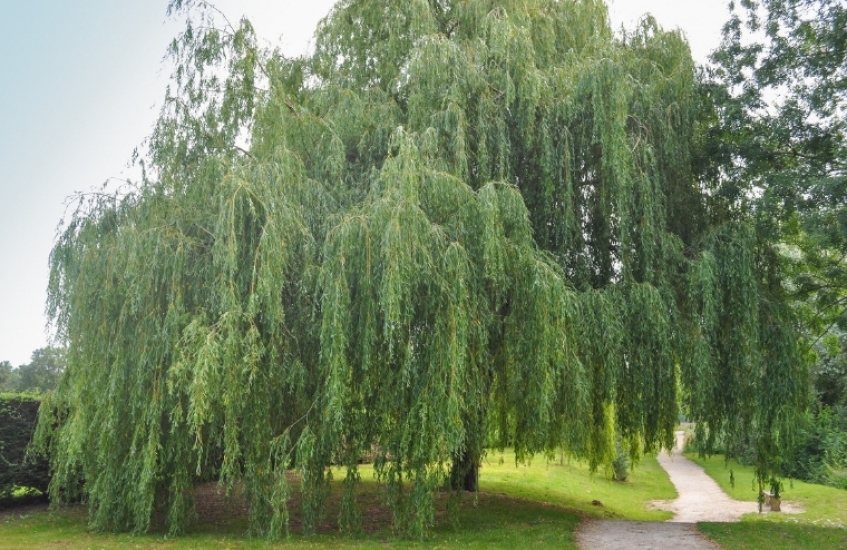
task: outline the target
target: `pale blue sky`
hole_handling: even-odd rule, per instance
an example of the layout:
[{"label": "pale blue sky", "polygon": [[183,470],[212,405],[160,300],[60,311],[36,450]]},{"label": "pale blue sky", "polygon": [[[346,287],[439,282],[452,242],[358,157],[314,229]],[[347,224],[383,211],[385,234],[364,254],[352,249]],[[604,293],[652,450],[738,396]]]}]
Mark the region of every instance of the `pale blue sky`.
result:
[{"label": "pale blue sky", "polygon": [[[14,366],[28,362],[31,351],[46,345],[44,306],[48,273],[47,264],[57,225],[63,215],[66,196],[98,186],[111,177],[121,177],[132,151],[151,131],[167,80],[167,71],[161,62],[168,43],[182,27],[181,21],[165,21],[167,0],[122,1],[108,0],[0,0],[0,360],[9,360]],[[691,41],[694,57],[701,60],[718,44],[720,27],[726,18],[725,0],[616,0],[610,5],[614,24],[630,27],[643,12],[651,11],[665,28],[682,28]],[[260,36],[275,44],[281,34],[283,48],[289,55],[305,52],[317,21],[330,10],[332,0],[222,0],[214,3],[233,19],[247,13]]]}]

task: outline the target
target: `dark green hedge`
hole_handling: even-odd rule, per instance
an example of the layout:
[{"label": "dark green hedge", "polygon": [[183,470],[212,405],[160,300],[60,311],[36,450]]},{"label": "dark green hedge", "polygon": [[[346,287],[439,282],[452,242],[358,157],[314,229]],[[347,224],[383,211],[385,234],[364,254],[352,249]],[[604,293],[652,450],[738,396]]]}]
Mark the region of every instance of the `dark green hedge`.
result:
[{"label": "dark green hedge", "polygon": [[16,487],[29,488],[45,494],[49,483],[49,465],[45,456],[27,456],[26,451],[33,434],[37,420],[40,401],[37,397],[20,394],[0,394],[0,505],[11,502]]}]

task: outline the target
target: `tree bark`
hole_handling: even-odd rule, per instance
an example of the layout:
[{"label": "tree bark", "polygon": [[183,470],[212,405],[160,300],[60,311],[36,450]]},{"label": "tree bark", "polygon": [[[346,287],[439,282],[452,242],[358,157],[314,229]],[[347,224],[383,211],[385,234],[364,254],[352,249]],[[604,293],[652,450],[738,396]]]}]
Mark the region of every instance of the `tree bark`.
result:
[{"label": "tree bark", "polygon": [[461,452],[455,456],[451,471],[450,482],[451,489],[473,492],[478,491],[479,485],[479,471],[481,458],[479,454],[469,450]]}]

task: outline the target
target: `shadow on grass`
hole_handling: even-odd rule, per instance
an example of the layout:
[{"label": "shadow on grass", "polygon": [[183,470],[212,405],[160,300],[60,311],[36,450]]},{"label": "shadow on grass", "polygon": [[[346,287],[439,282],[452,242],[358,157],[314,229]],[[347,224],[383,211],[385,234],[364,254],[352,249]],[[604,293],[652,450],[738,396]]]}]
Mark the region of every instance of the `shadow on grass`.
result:
[{"label": "shadow on grass", "polygon": [[43,505],[49,503],[48,494],[33,490],[29,491],[20,491],[10,497],[4,498],[0,498],[0,512],[17,509],[23,507],[29,507],[35,505]]},{"label": "shadow on grass", "polygon": [[449,520],[444,511],[447,495],[440,495],[435,529],[426,541],[403,540],[393,532],[391,512],[384,506],[375,484],[362,483],[364,491],[358,496],[363,518],[361,534],[349,536],[339,534],[336,521],[339,503],[335,497],[328,502],[327,517],[318,527],[316,535],[307,536],[302,534],[300,518],[292,501],[291,537],[277,544],[269,544],[263,540],[246,538],[246,510],[237,506],[237,499],[232,499],[222,508],[212,511],[221,501],[198,499],[198,519],[185,536],[169,540],[161,531],[139,536],[88,532],[85,507],[75,506],[53,511],[38,510],[0,517],[0,546],[6,549],[60,548],[64,549],[103,548],[154,548],[158,550],[198,548],[272,548],[301,549],[341,548],[349,549],[393,548],[521,549],[525,548],[576,549],[574,532],[580,521],[579,514],[561,507],[494,494],[480,493],[476,499],[473,494],[462,494],[457,526]]}]

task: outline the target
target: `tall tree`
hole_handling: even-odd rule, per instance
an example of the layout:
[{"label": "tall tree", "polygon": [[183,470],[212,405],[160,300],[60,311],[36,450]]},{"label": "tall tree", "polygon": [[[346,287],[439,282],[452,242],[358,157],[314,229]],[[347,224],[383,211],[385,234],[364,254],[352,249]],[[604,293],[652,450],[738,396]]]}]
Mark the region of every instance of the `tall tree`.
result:
[{"label": "tall tree", "polygon": [[0,361],[0,391],[11,391],[13,390],[16,378],[16,373],[13,367],[9,361]]},{"label": "tall tree", "polygon": [[32,354],[29,363],[18,367],[15,390],[23,392],[43,393],[54,389],[65,366],[65,352],[63,348],[49,347],[36,349]]},{"label": "tall tree", "polygon": [[[664,32],[650,19],[623,40],[611,35],[605,5],[598,1],[344,1],[319,25],[314,55],[295,59],[258,49],[248,21],[232,25],[211,8],[191,11],[187,30],[173,43],[174,80],[143,164],[144,180],[116,195],[85,194],[52,252],[48,309],[68,346],[68,369],[40,419],[40,440],[53,439],[55,496],[70,495],[83,477],[95,527],[146,530],[157,498],[164,499],[171,531],[183,529],[189,516],[192,483],[200,478],[245,482],[253,531],[277,536],[287,528],[288,467],[298,468],[307,529],[322,515],[331,463],[346,466],[340,527],[356,525],[357,462],[364,450],[377,449],[376,474],[384,482],[399,526],[422,535],[434,523],[434,491],[445,484],[474,489],[481,456],[487,445],[512,445],[520,459],[559,449],[599,465],[612,460],[617,436],[634,457],[670,442],[681,399],[708,433],[743,431],[756,421],[768,452],[790,430],[792,414],[802,407],[802,371],[782,294],[749,222],[740,215],[711,224],[710,205],[696,173],[698,102],[691,54],[680,34]],[[175,11],[192,8],[175,0]]]},{"label": "tall tree", "polygon": [[719,155],[712,156],[724,168],[736,196],[754,197],[760,227],[769,240],[782,243],[782,255],[798,311],[808,334],[808,348],[822,356],[815,373],[829,379],[831,362],[826,358],[836,352],[847,321],[847,165],[847,6],[839,0],[765,0],[761,2],[743,2],[725,28],[723,45],[715,54],[711,77],[720,114],[715,134]]}]

